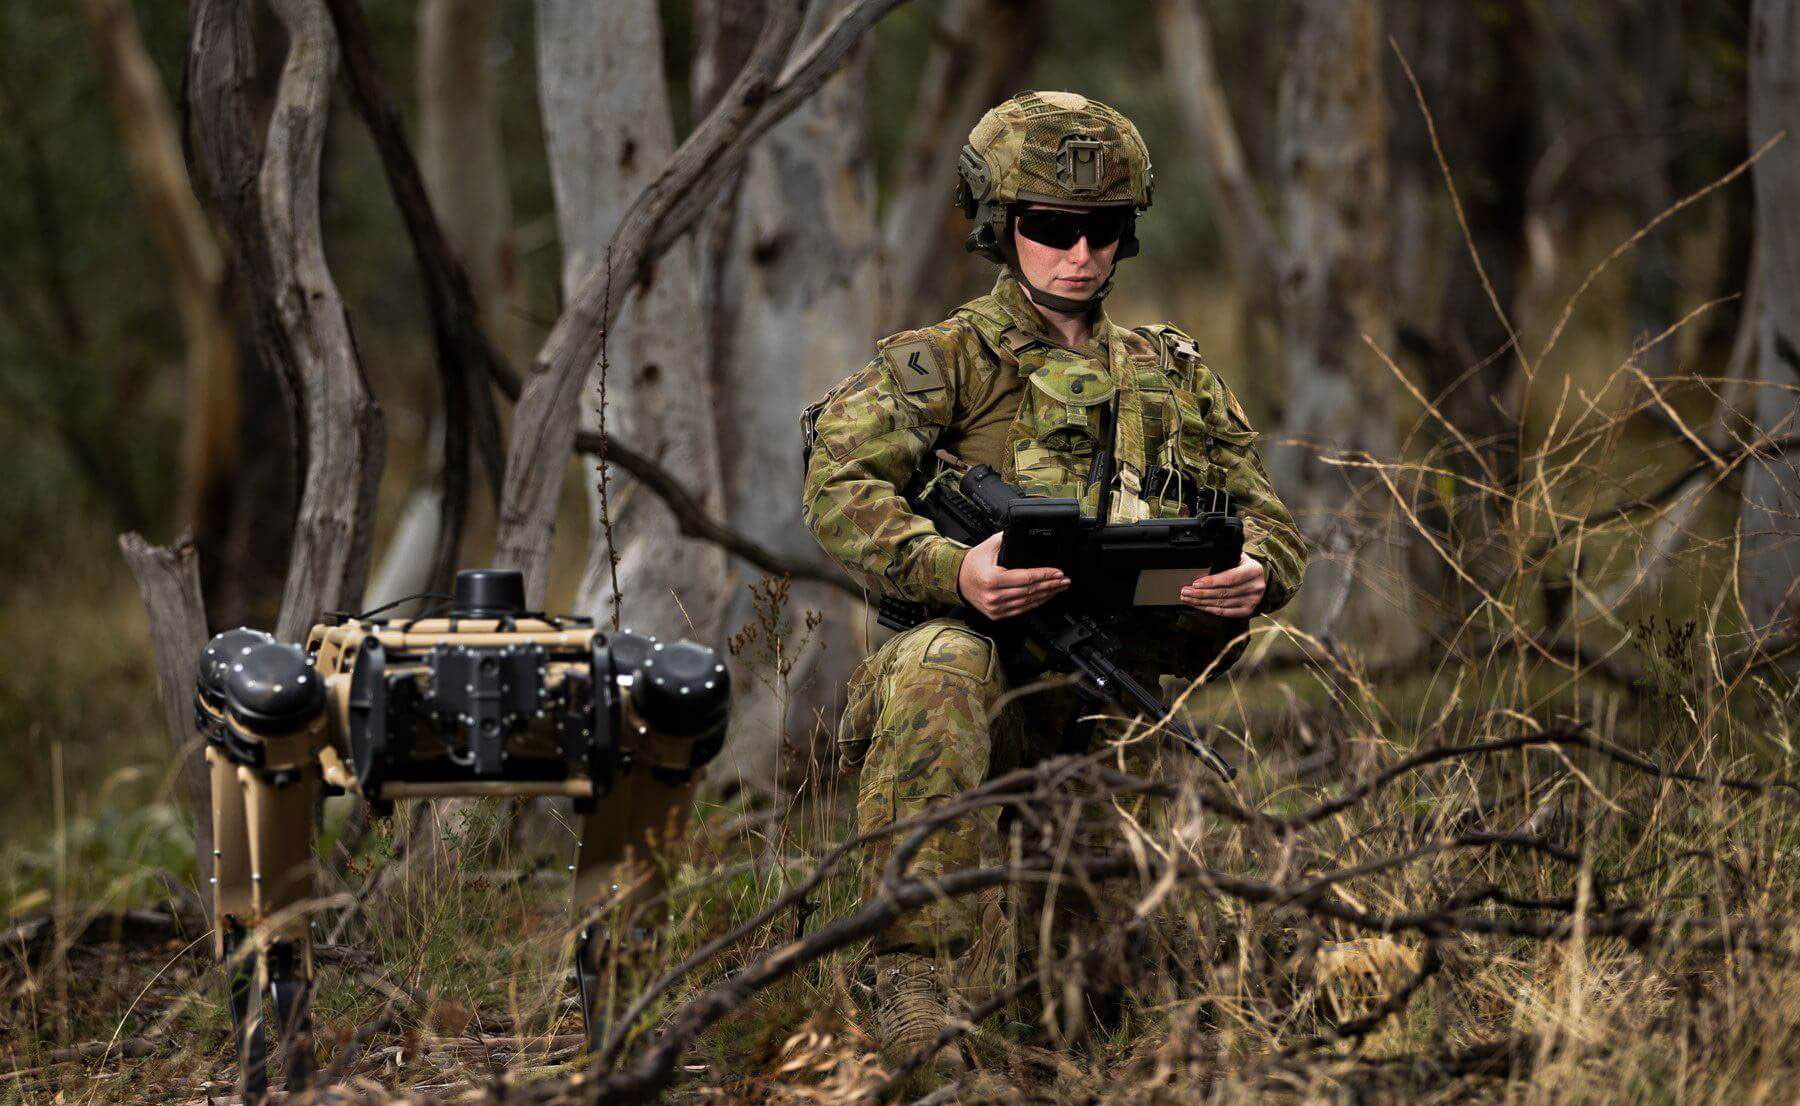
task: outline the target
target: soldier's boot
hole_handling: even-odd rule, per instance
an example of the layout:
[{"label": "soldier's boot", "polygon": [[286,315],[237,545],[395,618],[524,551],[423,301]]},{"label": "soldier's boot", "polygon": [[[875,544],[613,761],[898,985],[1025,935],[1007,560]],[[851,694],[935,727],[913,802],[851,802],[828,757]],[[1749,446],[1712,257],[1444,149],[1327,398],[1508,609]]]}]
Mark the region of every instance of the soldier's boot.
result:
[{"label": "soldier's boot", "polygon": [[[876,1018],[882,1052],[890,1064],[898,1064],[936,1045],[939,1035],[953,1016],[946,981],[935,958],[903,952],[877,956],[875,988]],[[928,1056],[923,1067],[941,1077],[948,1077],[966,1070],[960,1048],[954,1042]]]}]

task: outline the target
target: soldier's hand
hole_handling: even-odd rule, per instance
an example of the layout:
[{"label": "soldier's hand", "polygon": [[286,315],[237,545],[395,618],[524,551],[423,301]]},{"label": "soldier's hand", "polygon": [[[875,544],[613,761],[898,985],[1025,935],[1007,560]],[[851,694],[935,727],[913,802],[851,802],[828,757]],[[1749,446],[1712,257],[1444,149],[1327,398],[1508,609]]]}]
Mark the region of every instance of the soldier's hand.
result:
[{"label": "soldier's hand", "polygon": [[1182,589],[1181,602],[1204,612],[1227,618],[1245,618],[1254,613],[1267,587],[1266,573],[1263,564],[1247,554],[1242,554],[1238,565],[1228,570],[1199,578]]},{"label": "soldier's hand", "polygon": [[1070,581],[1060,570],[1052,567],[1009,569],[998,566],[997,561],[1002,534],[997,532],[968,551],[959,570],[958,587],[965,601],[989,619],[997,620],[1015,616],[1039,606],[1067,588]]}]

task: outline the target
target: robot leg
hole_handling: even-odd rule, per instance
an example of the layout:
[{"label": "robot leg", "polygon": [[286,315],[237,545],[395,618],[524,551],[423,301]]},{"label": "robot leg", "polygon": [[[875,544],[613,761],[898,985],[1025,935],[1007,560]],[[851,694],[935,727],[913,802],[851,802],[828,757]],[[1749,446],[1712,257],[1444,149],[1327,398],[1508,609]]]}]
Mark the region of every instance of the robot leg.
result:
[{"label": "robot leg", "polygon": [[266,986],[277,1016],[278,1040],[285,1054],[289,1091],[303,1089],[310,1081],[313,1060],[307,1012],[311,954],[304,904],[313,894],[313,811],[321,785],[317,757],[328,727],[325,689],[311,659],[297,647],[277,643],[266,633],[240,628],[215,636],[202,654],[195,689],[196,722],[208,741],[215,834],[215,906],[219,927],[218,952],[228,955],[252,938],[265,943],[254,989],[244,971],[233,972],[229,993],[245,1104],[261,1103],[267,1093],[267,1055],[261,1015],[261,986]]},{"label": "robot leg", "polygon": [[311,947],[308,918],[300,906],[313,896],[313,809],[320,783],[317,768],[309,766],[281,772],[266,772],[240,766],[238,776],[246,792],[255,916],[271,937],[263,959],[263,982],[276,1016],[276,1040],[284,1058],[288,1091],[302,1091],[310,1083],[314,1060],[310,1024]]},{"label": "robot leg", "polygon": [[646,775],[596,801],[594,808],[582,818],[572,899],[578,916],[587,916],[600,907],[608,908],[605,917],[590,920],[582,929],[576,945],[576,972],[589,1051],[597,1051],[607,1033],[607,993],[624,959],[651,946],[656,933],[645,904],[663,890],[662,870],[653,861],[665,846],[683,833],[697,780],[671,784]]},{"label": "robot leg", "polygon": [[216,921],[214,953],[219,962],[228,965],[228,1003],[244,1102],[260,1102],[267,1091],[267,1055],[255,956],[239,955],[248,936],[247,924],[255,915],[244,792],[237,776],[237,767],[220,748],[209,745],[205,751],[210,768],[214,849],[212,886]]}]

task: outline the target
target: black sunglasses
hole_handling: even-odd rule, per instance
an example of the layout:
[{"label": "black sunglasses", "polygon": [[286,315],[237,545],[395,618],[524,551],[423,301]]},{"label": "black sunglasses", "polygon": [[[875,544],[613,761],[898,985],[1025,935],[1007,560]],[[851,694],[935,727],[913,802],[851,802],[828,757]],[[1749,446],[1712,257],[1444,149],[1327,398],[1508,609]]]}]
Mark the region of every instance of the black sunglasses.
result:
[{"label": "black sunglasses", "polygon": [[1112,245],[1127,233],[1134,221],[1134,215],[1129,208],[1103,208],[1085,212],[1033,209],[1021,211],[1016,215],[1016,224],[1020,234],[1034,242],[1056,249],[1069,250],[1085,235],[1090,248],[1099,249]]}]

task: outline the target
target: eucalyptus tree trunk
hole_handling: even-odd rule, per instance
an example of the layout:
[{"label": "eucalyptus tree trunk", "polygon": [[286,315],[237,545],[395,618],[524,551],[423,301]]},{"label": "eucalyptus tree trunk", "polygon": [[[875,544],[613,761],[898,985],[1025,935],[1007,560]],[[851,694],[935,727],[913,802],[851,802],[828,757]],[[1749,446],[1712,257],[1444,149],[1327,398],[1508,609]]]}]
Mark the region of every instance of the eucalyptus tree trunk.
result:
[{"label": "eucalyptus tree trunk", "polygon": [[[483,331],[511,363],[525,357],[515,265],[510,197],[505,174],[494,70],[488,62],[495,19],[495,0],[427,0],[419,6],[419,164],[437,221],[466,273],[480,311]],[[368,593],[371,603],[386,602],[430,587],[433,557],[445,525],[445,492],[440,473],[444,460],[442,412],[432,413],[423,482],[414,490],[379,564]],[[485,388],[486,381],[465,383]]]},{"label": "eucalyptus tree trunk", "polygon": [[[873,355],[879,278],[877,238],[873,209],[873,156],[866,125],[866,57],[858,52],[818,92],[753,147],[745,168],[722,299],[732,304],[731,327],[714,361],[725,369],[716,379],[720,454],[731,459],[725,470],[726,515],[736,529],[782,555],[824,566],[828,563],[801,520],[798,412]],[[730,761],[716,770],[765,788],[776,782],[784,749],[804,759],[819,732],[831,733],[845,682],[866,641],[866,609],[830,587],[795,581],[788,594],[784,625],[773,629],[759,620],[748,585],[756,581],[755,572],[734,565],[735,589],[721,628],[728,634],[756,627],[737,654],[740,700]],[[814,2],[800,39],[807,41],[843,6],[838,0]],[[823,624],[808,632],[807,611],[823,615]]]},{"label": "eucalyptus tree trunk", "polygon": [[426,0],[419,10],[419,162],[438,221],[467,274],[479,307],[484,331],[509,360],[518,360],[525,335],[516,309],[518,292],[511,207],[500,127],[496,72],[491,60],[497,6],[495,0]]},{"label": "eucalyptus tree trunk", "polygon": [[1198,0],[1157,0],[1154,9],[1165,71],[1177,99],[1192,148],[1205,151],[1206,181],[1225,251],[1244,299],[1250,311],[1273,313],[1277,307],[1276,235],[1264,210],[1232,118],[1215,60],[1211,29]]},{"label": "eucalyptus tree trunk", "polygon": [[[1792,214],[1793,198],[1800,193],[1800,51],[1800,12],[1787,0],[1755,0],[1751,23],[1749,93],[1749,141],[1753,150],[1784,129],[1788,134],[1754,165],[1756,255],[1758,259],[1757,350],[1754,409],[1758,434],[1781,438],[1800,432],[1800,228]],[[1742,596],[1751,627],[1764,647],[1774,648],[1791,637],[1800,621],[1800,467],[1792,453],[1764,454],[1748,462],[1740,518]]]},{"label": "eucalyptus tree trunk", "polygon": [[1302,625],[1328,636],[1372,643],[1378,651],[1406,649],[1395,591],[1403,586],[1398,533],[1393,533],[1393,495],[1366,471],[1327,463],[1339,455],[1367,454],[1382,462],[1393,459],[1396,443],[1390,398],[1396,386],[1390,374],[1364,342],[1365,335],[1384,350],[1391,349],[1387,129],[1380,79],[1382,20],[1378,0],[1298,0],[1288,63],[1280,88],[1282,191],[1286,244],[1282,284],[1281,326],[1287,377],[1282,438],[1299,440],[1271,450],[1270,463],[1277,486],[1315,547],[1298,614]]},{"label": "eucalyptus tree trunk", "polygon": [[197,165],[229,234],[232,257],[253,303],[253,332],[259,356],[279,371],[304,472],[277,633],[283,640],[299,641],[325,611],[359,604],[367,573],[374,506],[385,448],[380,410],[370,394],[323,247],[319,189],[325,127],[338,60],[337,38],[328,14],[318,0],[275,0],[271,3],[289,41],[265,140],[259,148],[246,97],[254,67],[248,8],[216,0],[198,0],[191,6],[187,84]]},{"label": "eucalyptus tree trunk", "polygon": [[953,0],[946,7],[920,74],[917,95],[908,123],[898,168],[880,225],[886,302],[879,328],[882,333],[918,327],[938,319],[992,281],[992,269],[962,249],[969,223],[951,201],[959,152],[971,128],[986,110],[1025,87],[1029,70],[1039,55],[1047,22],[1045,0]]},{"label": "eucalyptus tree trunk", "polygon": [[[1393,286],[1401,347],[1414,355],[1422,386],[1454,424],[1492,458],[1491,469],[1506,480],[1516,466],[1513,418],[1496,399],[1510,394],[1521,359],[1505,348],[1516,319],[1520,277],[1525,265],[1527,202],[1537,158],[1539,105],[1530,61],[1541,47],[1527,12],[1484,12],[1465,4],[1396,5],[1390,28],[1414,70],[1452,172],[1467,224],[1468,238],[1447,202],[1446,183],[1412,87],[1389,60],[1389,87],[1394,113],[1392,136]],[[1496,299],[1509,318],[1498,316],[1470,256],[1471,242]],[[1460,471],[1475,471],[1477,458],[1456,456]]]},{"label": "eucalyptus tree trunk", "polygon": [[118,0],[83,0],[81,6],[108,89],[133,179],[155,239],[169,266],[186,348],[185,417],[178,515],[182,526],[196,534],[206,533],[210,553],[219,547],[217,524],[237,454],[239,385],[236,331],[226,298],[224,255],[191,185],[183,159],[179,123],[152,59],[146,50],[131,6]]},{"label": "eucalyptus tree trunk", "polygon": [[[722,188],[717,203],[703,217],[695,232],[700,315],[706,320],[707,377],[715,383],[730,372],[727,359],[736,322],[736,275],[731,250],[736,239],[742,166]],[[694,56],[690,76],[694,116],[700,117],[711,111],[746,62],[755,41],[756,29],[766,13],[763,0],[695,0],[693,11]]]},{"label": "eucalyptus tree trunk", "polygon": [[[658,10],[654,0],[626,0],[598,5],[587,0],[538,0],[537,21],[540,95],[563,253],[563,287],[571,301],[588,271],[606,263],[606,246],[627,206],[667,162],[674,146]],[[606,430],[628,440],[701,494],[716,513],[722,501],[711,389],[705,371],[704,320],[699,317],[698,289],[691,243],[671,246],[640,284],[620,279],[606,293],[623,310],[605,340]],[[725,556],[715,547],[681,538],[674,517],[649,495],[631,495],[627,480],[612,476],[606,512],[601,509],[597,474],[589,481],[592,522],[588,558],[575,600],[578,609],[609,624],[616,593],[626,624],[655,634],[708,634],[718,624],[726,577]],[[581,402],[582,426],[595,429],[599,422],[601,367],[595,364]]]}]

